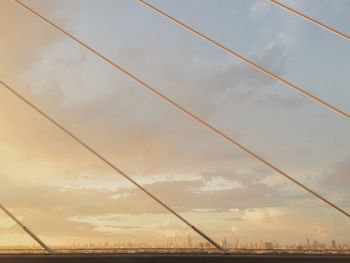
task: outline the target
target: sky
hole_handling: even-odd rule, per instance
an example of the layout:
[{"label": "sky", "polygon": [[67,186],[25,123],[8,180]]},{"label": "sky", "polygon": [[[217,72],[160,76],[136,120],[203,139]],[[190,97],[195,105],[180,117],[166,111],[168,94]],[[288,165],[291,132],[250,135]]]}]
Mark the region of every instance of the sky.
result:
[{"label": "sky", "polygon": [[[0,78],[96,149],[114,164],[218,242],[224,239],[246,242],[265,240],[288,244],[305,242],[306,238],[328,243],[333,239],[343,243],[350,242],[350,223],[346,217],[323,203],[207,130],[105,63],[10,0],[1,0],[0,5]],[[312,102],[284,85],[272,80],[132,0],[111,1],[27,0],[24,2],[150,85],[179,103],[286,172],[344,209],[350,212],[350,122]],[[0,88],[0,201],[49,245],[68,245],[75,243],[124,242],[158,244],[174,242],[182,244],[190,236],[194,242],[203,240],[184,224],[8,92]],[[149,0],[150,3],[265,68],[349,113],[350,109],[349,69],[350,47],[348,42],[262,0],[211,0],[201,1]],[[350,2],[345,0],[280,1],[349,35],[349,14]],[[0,211],[0,245],[33,244],[32,240]]]}]

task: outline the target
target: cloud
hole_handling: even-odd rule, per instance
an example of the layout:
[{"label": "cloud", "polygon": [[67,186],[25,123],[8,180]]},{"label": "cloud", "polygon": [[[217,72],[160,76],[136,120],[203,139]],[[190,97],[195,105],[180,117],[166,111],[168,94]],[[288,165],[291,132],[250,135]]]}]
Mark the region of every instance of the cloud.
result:
[{"label": "cloud", "polygon": [[[0,6],[0,18],[1,16],[0,31],[1,38],[0,49],[1,62],[0,69],[0,75],[9,79],[20,75],[31,69],[32,64],[42,60],[41,53],[43,50],[60,39],[60,35],[56,32],[52,30],[45,24],[37,18],[33,16],[23,8],[14,2],[7,2],[1,1]],[[53,15],[55,12],[57,5],[62,7],[62,3],[58,3],[54,1],[50,1],[50,5],[44,2],[36,2],[36,7],[40,9],[43,13]],[[77,7],[73,4],[69,4],[69,10],[73,10]],[[29,5],[35,4],[34,0],[32,3],[26,3]],[[15,50],[15,52],[10,52],[11,50]]]},{"label": "cloud", "polygon": [[[159,196],[177,210],[181,212],[187,212],[194,209],[201,210],[213,209],[217,211],[230,211],[235,208],[244,209],[255,207],[274,206],[282,206],[288,204],[289,199],[297,199],[304,198],[304,195],[297,194],[286,191],[280,191],[281,185],[269,186],[263,183],[264,176],[259,177],[259,175],[251,174],[238,174],[234,171],[215,171],[217,172],[202,173],[203,178],[191,181],[170,181],[156,182],[144,185],[148,190]],[[123,193],[134,193],[131,195],[122,195],[121,200],[125,198],[130,203],[136,202],[141,197],[132,189],[120,190]],[[234,182],[231,188],[228,182]],[[206,188],[209,184],[212,188]],[[220,182],[227,182],[223,184]]]},{"label": "cloud", "polygon": [[5,214],[0,216],[0,227],[1,229],[5,229],[10,228],[16,225],[16,223],[10,218],[6,215]]},{"label": "cloud", "polygon": [[326,171],[320,179],[319,183],[325,191],[336,198],[340,204],[349,207],[350,205],[349,201],[350,199],[349,191],[350,185],[350,157],[344,160],[336,163]]},{"label": "cloud", "polygon": [[[157,229],[146,226],[151,223],[158,224],[166,218],[173,217],[152,200],[146,196],[139,196],[138,202],[130,203],[130,200],[117,200],[110,197],[115,193],[92,190],[80,189],[64,189],[57,187],[22,183],[21,185],[11,183],[6,177],[1,176],[0,190],[2,195],[3,202],[24,224],[50,244],[70,244],[74,242],[85,241],[93,242],[111,240],[136,242],[147,241],[151,234],[152,230]],[[2,235],[21,233],[21,229],[13,225],[9,225],[5,219],[0,230]],[[153,235],[159,239],[155,242],[163,242],[165,236],[160,233],[160,235]],[[178,227],[172,226],[174,228],[183,228],[182,224],[175,219]],[[14,196],[13,192],[22,194]],[[115,233],[119,235],[118,239],[115,238]],[[166,225],[162,229],[167,230]]]},{"label": "cloud", "polygon": [[[90,238],[95,235],[97,239],[119,233],[125,238],[137,235],[131,231],[143,231],[144,235],[158,229],[160,236],[174,238],[179,235],[184,235],[188,229],[182,229],[182,223],[175,218],[168,222],[164,222],[162,227],[159,222],[165,216],[169,218],[174,217],[163,208],[139,190],[134,188],[122,188],[115,190],[101,189],[71,188],[23,183],[19,184],[13,183],[8,177],[1,175],[0,191],[5,204],[17,215],[21,215],[22,221],[40,234],[54,241],[54,236],[59,240],[72,236]],[[220,180],[228,177],[229,171],[224,171],[221,175],[218,171],[214,177],[214,172],[204,173],[199,179],[155,182],[144,185],[147,189],[173,208],[178,212],[183,213],[195,212],[204,213],[217,213],[237,211],[243,211],[252,207],[281,206],[286,204],[286,196],[277,189],[263,184],[258,179],[251,181],[247,180],[248,175],[240,175],[233,171],[230,180],[240,182],[240,187],[229,189],[224,185],[211,189],[202,189],[210,181]],[[13,229],[5,228],[4,233],[13,233]],[[205,174],[210,174],[209,178],[205,178]],[[14,192],[22,194],[13,196]]]},{"label": "cloud", "polygon": [[[90,143],[111,160],[129,172],[144,176],[153,173],[179,169],[192,171],[199,163],[248,158],[243,154],[224,146],[221,142],[181,114],[144,91],[134,83],[126,79],[69,41],[63,40],[59,41],[55,37],[48,42],[32,43],[44,48],[32,50],[36,56],[27,60],[30,67],[22,77],[20,88],[25,90],[25,94],[67,127]],[[192,87],[184,92],[180,86],[185,80],[181,66],[182,62],[177,62],[167,68],[165,74],[155,74],[158,78],[166,80],[169,84],[155,87],[165,90],[185,105],[189,105],[200,115],[206,118],[214,117],[221,124],[232,127],[232,123],[225,121],[226,116],[218,117],[218,109],[227,105],[242,103],[246,100],[258,97],[261,91],[271,85],[271,80],[242,64],[230,63],[210,70],[192,69],[197,72],[187,85]],[[13,110],[14,101],[9,101],[6,105],[7,110],[2,117],[2,121],[8,123],[8,128],[4,131],[6,139],[3,144],[17,153],[17,157],[25,162],[30,152],[31,162],[54,167],[59,175],[67,174],[105,172],[103,166],[73,142],[50,125],[48,125],[25,107]],[[173,39],[164,39],[157,46],[152,45],[146,48],[137,41],[116,51],[119,61],[141,61],[135,69],[141,70],[146,62],[152,60],[156,71],[165,65],[170,65],[169,61],[174,61],[175,53],[169,53],[164,45]],[[280,71],[284,69],[286,62],[283,43],[276,42],[261,53],[256,55],[256,60],[270,64]],[[54,5],[33,5],[44,13],[52,17],[70,28],[74,28],[76,16],[70,19],[59,11],[54,12]],[[189,59],[196,60],[200,54],[196,53],[189,53]],[[32,30],[45,30],[46,26],[42,28],[35,23]],[[82,15],[90,8],[88,4],[80,10]],[[151,35],[144,37],[146,42],[152,40]],[[67,10],[74,10],[78,6],[72,5]],[[40,32],[31,32],[32,35],[44,35]],[[206,94],[206,99],[201,99],[201,94]],[[234,137],[239,138],[240,134],[235,132]],[[188,160],[195,160],[190,165]],[[12,57],[16,52],[10,52]],[[153,56],[156,51],[159,55]]]},{"label": "cloud", "polygon": [[[156,165],[167,164],[170,159],[183,161],[196,158],[213,161],[234,158],[247,158],[241,152],[219,146],[215,135],[210,135],[201,127],[157,98],[145,92],[134,83],[119,77],[111,69],[103,73],[95,70],[91,73],[91,79],[96,78],[102,81],[82,82],[83,86],[79,85],[82,75],[98,66],[103,67],[92,58],[81,60],[81,54],[72,53],[70,57],[74,61],[62,62],[63,50],[67,48],[65,43],[60,42],[52,48],[53,52],[45,52],[45,62],[35,63],[33,71],[25,78],[33,89],[25,91],[42,108],[72,130],[96,146],[99,150],[127,167],[140,167],[143,174]],[[233,124],[225,121],[226,115],[220,116],[219,108],[236,103],[243,103],[245,99],[258,98],[259,94],[271,84],[271,80],[242,65],[233,64],[201,75],[202,80],[185,93],[178,91],[182,103],[192,105],[200,115],[207,118],[213,115],[217,123],[233,130]],[[42,125],[47,121],[34,121],[36,113],[30,111],[25,113],[17,110],[14,114],[19,121],[14,122],[7,111],[3,117],[9,126],[6,143],[13,147],[17,147],[19,153],[31,152],[31,157],[62,164],[72,168],[79,162],[86,162],[86,154],[70,140],[50,125]],[[283,48],[276,44],[258,58],[266,61],[272,49],[279,54]],[[285,106],[293,105],[292,100],[273,95]],[[198,99],[199,94],[207,94],[207,100]],[[20,131],[24,126],[27,130],[26,135]],[[234,138],[239,138],[240,134],[234,131]],[[44,74],[47,78],[38,81]],[[277,68],[283,68],[284,61]]]}]

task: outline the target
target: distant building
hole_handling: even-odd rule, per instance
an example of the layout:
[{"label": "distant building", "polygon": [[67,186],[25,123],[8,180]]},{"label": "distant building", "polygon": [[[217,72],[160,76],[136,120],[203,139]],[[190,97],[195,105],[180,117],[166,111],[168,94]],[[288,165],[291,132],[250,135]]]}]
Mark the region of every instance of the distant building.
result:
[{"label": "distant building", "polygon": [[238,237],[236,240],[235,247],[236,249],[240,248],[240,245]]},{"label": "distant building", "polygon": [[303,250],[303,246],[300,244],[298,244],[296,248],[298,249],[296,250]]},{"label": "distant building", "polygon": [[334,249],[336,248],[336,244],[335,240],[332,240],[331,245],[333,250]]},{"label": "distant building", "polygon": [[187,243],[187,247],[190,248],[192,248],[192,242],[191,237],[188,237]]},{"label": "distant building", "polygon": [[224,238],[221,242],[221,246],[224,248],[228,248],[227,241],[226,237],[225,240]]},{"label": "distant building", "polygon": [[273,248],[273,243],[271,242],[265,242],[264,245],[264,249],[272,250]]}]

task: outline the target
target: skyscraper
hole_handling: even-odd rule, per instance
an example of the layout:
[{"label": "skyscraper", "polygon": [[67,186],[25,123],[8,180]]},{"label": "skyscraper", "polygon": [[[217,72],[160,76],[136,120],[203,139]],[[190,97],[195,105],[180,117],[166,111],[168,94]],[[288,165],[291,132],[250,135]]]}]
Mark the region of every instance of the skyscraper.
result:
[{"label": "skyscraper", "polygon": [[187,245],[188,248],[192,248],[192,241],[190,236],[188,236]]},{"label": "skyscraper", "polygon": [[331,243],[332,249],[335,249],[336,247],[336,241],[334,240],[333,239]]},{"label": "skyscraper", "polygon": [[227,239],[226,238],[221,241],[221,246],[224,248],[228,248],[227,243]]},{"label": "skyscraper", "polygon": [[272,250],[273,248],[273,243],[271,242],[265,242],[264,245],[264,249]]}]

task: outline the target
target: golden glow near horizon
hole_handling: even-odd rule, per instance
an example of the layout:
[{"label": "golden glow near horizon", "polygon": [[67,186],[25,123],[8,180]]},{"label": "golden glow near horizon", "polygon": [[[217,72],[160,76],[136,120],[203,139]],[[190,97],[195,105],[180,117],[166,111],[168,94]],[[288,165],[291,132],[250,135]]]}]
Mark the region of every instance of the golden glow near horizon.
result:
[{"label": "golden glow near horizon", "polygon": [[[30,15],[10,1],[0,1],[0,77],[81,137],[194,224],[220,242],[225,238],[233,242],[277,241],[283,244],[293,244],[305,241],[306,237],[326,243],[335,240],[346,243],[350,234],[349,222],[345,217],[325,206],[188,119],[49,27]],[[28,0],[27,3],[52,19],[143,79],[276,164],[297,178],[349,211],[349,139],[350,125],[345,121],[285,89],[190,35],[165,22],[133,1],[104,1],[99,4],[82,1],[56,1]],[[159,244],[187,242],[189,236],[195,242],[203,242],[200,238],[177,219],[99,161],[5,90],[0,88],[0,201],[50,245],[70,245],[74,243],[140,243]],[[168,0],[151,2],[178,17],[183,16],[190,23],[261,64],[306,88],[313,87],[312,92],[350,113],[348,63],[350,52],[349,44],[280,13],[268,3],[240,1],[229,2],[214,8],[211,3],[198,9],[195,1],[185,4]],[[0,211],[0,246],[33,244],[32,240]],[[339,6],[331,10],[318,10],[327,20],[326,11],[337,13],[339,27],[350,22],[344,11],[346,7]],[[311,12],[312,2],[299,7]],[[210,12],[218,7],[218,13]],[[240,40],[231,36],[240,35]]]}]

